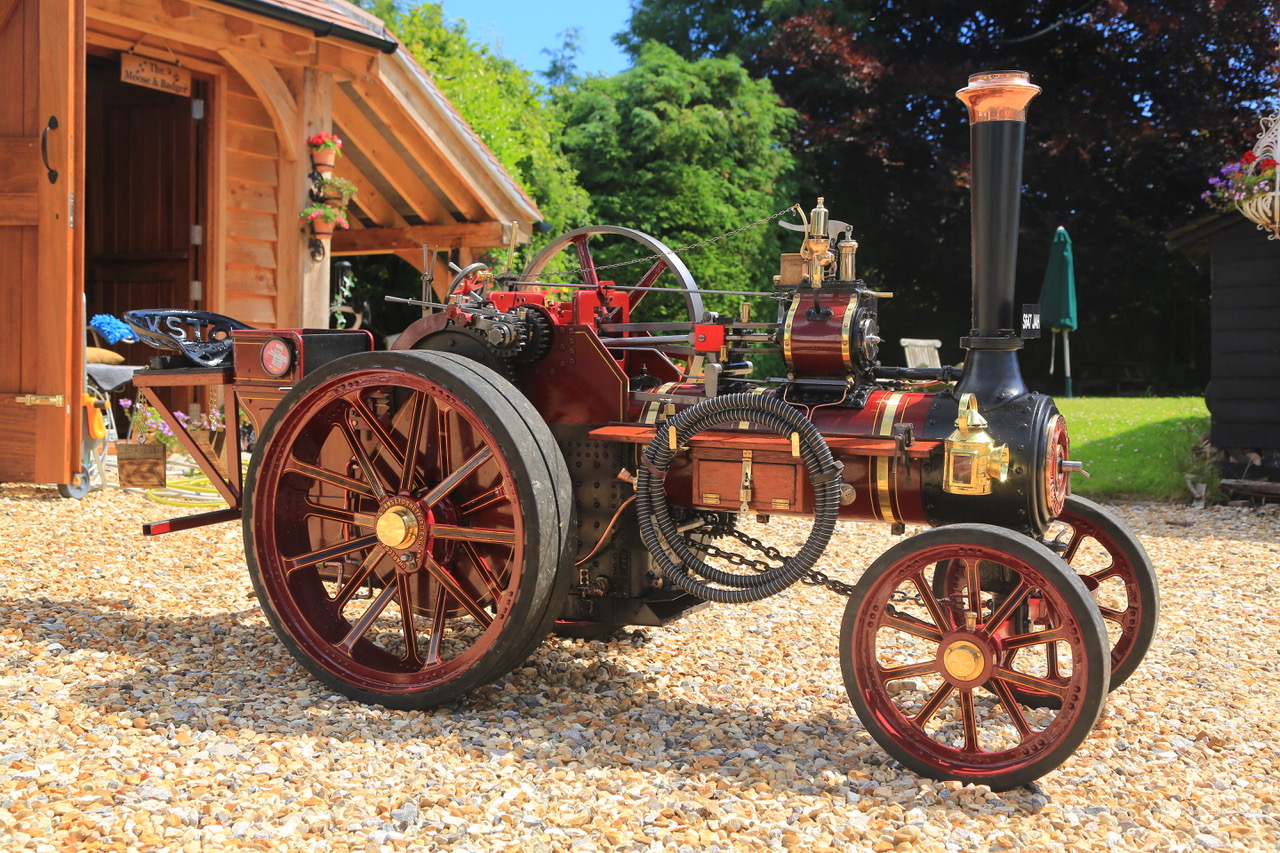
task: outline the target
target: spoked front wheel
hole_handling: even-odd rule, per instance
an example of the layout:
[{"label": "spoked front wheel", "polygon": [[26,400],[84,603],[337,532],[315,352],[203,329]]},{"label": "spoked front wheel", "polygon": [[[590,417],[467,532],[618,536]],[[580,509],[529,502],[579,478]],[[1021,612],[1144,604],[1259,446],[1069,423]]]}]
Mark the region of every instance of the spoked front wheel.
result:
[{"label": "spoked front wheel", "polygon": [[[842,622],[840,654],[845,687],[864,726],[880,745],[908,768],[928,777],[987,784],[997,791],[1029,783],[1065,762],[1088,734],[1102,710],[1110,675],[1105,629],[1082,581],[1043,544],[999,527],[981,524],[958,524],[923,532],[897,544],[873,563],[856,586]],[[934,573],[958,570],[966,577],[964,596],[943,599],[934,593]],[[1025,709],[1016,697],[1021,688],[1057,697],[1059,709]]]},{"label": "spoked front wheel", "polygon": [[549,631],[558,568],[572,526],[566,514],[568,473],[544,422],[522,396],[489,369],[435,352],[389,352],[352,355],[319,368],[291,391],[268,422],[256,448],[245,492],[245,543],[252,582],[270,623],[296,658],[320,680],[354,699],[400,708],[431,707],[499,677],[521,662]]},{"label": "spoked front wheel", "polygon": [[1071,494],[1066,499],[1063,510],[1051,525],[1044,538],[1062,549],[1062,556],[1081,577],[1094,598],[1108,634],[1111,651],[1111,690],[1115,689],[1133,673],[1147,652],[1156,633],[1160,603],[1155,569],[1141,542],[1112,512],[1094,502]]}]

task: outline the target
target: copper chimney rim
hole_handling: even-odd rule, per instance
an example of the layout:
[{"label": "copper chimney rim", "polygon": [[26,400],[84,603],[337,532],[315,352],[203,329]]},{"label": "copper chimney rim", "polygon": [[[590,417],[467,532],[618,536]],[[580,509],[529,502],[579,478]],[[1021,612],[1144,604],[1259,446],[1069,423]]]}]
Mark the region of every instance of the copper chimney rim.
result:
[{"label": "copper chimney rim", "polygon": [[956,93],[957,97],[965,103],[968,108],[971,123],[994,121],[1017,121],[1025,123],[1028,103],[1041,91],[1040,87],[1030,83],[1028,73],[1020,71],[994,71],[974,74],[969,77],[969,85]]}]

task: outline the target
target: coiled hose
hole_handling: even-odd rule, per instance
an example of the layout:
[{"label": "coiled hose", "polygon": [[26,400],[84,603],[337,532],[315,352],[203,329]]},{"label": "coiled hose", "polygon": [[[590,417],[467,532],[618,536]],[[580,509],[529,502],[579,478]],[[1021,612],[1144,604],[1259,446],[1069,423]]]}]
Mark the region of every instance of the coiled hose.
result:
[{"label": "coiled hose", "polygon": [[[716,603],[742,603],[764,599],[794,584],[812,568],[830,541],[837,519],[842,481],[842,464],[835,460],[822,434],[811,421],[795,409],[777,398],[745,393],[738,393],[707,399],[669,419],[645,449],[636,479],[637,497],[636,505],[642,540],[664,575],[685,592]],[[759,424],[786,438],[798,433],[801,455],[815,493],[814,521],[808,539],[794,555],[785,559],[782,566],[757,574],[732,574],[707,565],[688,547],[673,521],[664,488],[665,476],[677,452],[671,448],[668,428],[675,427],[675,447],[684,446],[692,436],[721,424],[744,421]]]}]

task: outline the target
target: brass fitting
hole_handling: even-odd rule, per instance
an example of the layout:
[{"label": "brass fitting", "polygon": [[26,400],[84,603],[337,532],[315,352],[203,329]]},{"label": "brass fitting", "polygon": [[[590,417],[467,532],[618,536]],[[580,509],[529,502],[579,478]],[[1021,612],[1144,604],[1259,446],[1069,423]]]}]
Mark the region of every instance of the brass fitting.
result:
[{"label": "brass fitting", "polygon": [[978,410],[975,394],[967,393],[961,396],[955,431],[944,441],[944,454],[943,488],[947,493],[969,495],[991,494],[993,479],[1002,482],[1007,480],[1009,464],[1008,445],[996,445],[994,438],[986,430],[988,423]]}]

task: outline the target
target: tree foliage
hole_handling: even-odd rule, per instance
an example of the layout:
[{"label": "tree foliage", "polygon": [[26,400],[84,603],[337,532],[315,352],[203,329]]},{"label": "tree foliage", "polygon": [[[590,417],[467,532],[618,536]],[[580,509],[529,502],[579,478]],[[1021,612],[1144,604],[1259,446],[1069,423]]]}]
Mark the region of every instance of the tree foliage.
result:
[{"label": "tree foliage", "polygon": [[[654,43],[641,48],[634,67],[616,76],[588,78],[556,95],[564,123],[563,145],[593,203],[598,222],[625,225],[655,235],[674,248],[714,237],[786,208],[795,201],[789,185],[792,157],[785,147],[794,123],[793,113],[779,105],[769,82],[752,80],[737,60],[684,61],[670,48]],[[701,286],[735,290],[768,285],[777,266],[777,227],[757,227],[682,256]]]},{"label": "tree foliage", "polygon": [[[800,120],[792,143],[808,192],[825,194],[834,215],[858,226],[862,266],[878,285],[898,293],[882,325],[893,334],[939,336],[950,346],[965,330],[955,320],[968,312],[968,142],[964,109],[952,96],[972,72],[1004,68],[1026,69],[1045,92],[1031,104],[1024,177],[1019,298],[1035,302],[1054,229],[1064,225],[1073,236],[1082,320],[1074,356],[1077,375],[1111,376],[1117,363],[1137,363],[1160,390],[1199,390],[1208,371],[1207,283],[1185,258],[1166,249],[1166,234],[1209,212],[1199,199],[1207,178],[1253,143],[1257,111],[1275,109],[1276,14],[1270,0],[1174,0],[1159,4],[1103,0],[987,0],[980,2],[873,0],[746,0],[739,2],[640,0],[624,43],[634,51],[648,39],[660,39],[687,57],[738,55],[753,74],[769,79]],[[1023,366],[1048,359],[1033,346]]]},{"label": "tree foliage", "polygon": [[395,0],[378,0],[365,4],[397,35],[506,169],[515,177],[539,206],[551,232],[558,233],[589,222],[590,199],[578,184],[574,169],[560,147],[560,119],[533,74],[468,37],[465,21],[445,19],[441,5],[426,1],[404,10]]}]

